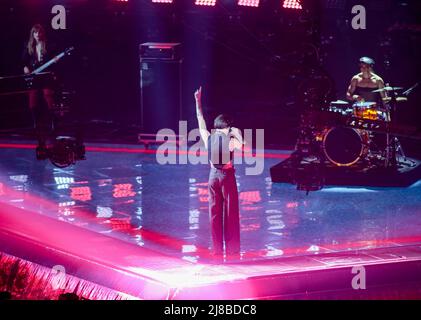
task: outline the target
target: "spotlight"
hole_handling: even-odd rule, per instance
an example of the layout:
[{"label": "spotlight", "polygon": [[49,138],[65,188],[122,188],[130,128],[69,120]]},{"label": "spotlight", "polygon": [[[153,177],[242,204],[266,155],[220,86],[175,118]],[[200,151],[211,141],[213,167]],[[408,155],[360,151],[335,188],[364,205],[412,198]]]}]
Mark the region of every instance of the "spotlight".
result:
[{"label": "spotlight", "polygon": [[301,4],[299,0],[284,0],[283,3],[283,7],[289,9],[303,9]]},{"label": "spotlight", "polygon": [[215,6],[216,2],[216,0],[196,0],[195,3],[196,5],[207,6]]},{"label": "spotlight", "polygon": [[259,5],[260,0],[239,0],[238,3],[238,5],[243,6],[256,7],[260,6]]}]

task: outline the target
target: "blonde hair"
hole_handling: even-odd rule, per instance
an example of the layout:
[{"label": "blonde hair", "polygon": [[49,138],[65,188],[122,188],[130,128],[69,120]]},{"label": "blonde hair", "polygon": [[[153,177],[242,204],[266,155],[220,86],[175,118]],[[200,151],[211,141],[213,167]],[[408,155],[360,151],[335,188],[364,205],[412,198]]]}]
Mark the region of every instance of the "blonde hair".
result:
[{"label": "blonde hair", "polygon": [[35,51],[36,42],[34,37],[34,33],[37,32],[39,33],[39,40],[41,44],[41,54],[44,55],[46,54],[46,37],[45,30],[42,25],[38,24],[35,24],[31,29],[29,38],[27,46],[28,54],[33,55]]}]

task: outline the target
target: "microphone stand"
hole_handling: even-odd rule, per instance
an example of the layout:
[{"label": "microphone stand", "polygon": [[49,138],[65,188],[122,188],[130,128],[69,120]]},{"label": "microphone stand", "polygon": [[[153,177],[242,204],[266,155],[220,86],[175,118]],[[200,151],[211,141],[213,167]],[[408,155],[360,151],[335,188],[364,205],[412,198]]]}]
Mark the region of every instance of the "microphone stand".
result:
[{"label": "microphone stand", "polygon": [[388,156],[387,162],[387,166],[393,169],[397,169],[396,152],[396,137],[391,135],[390,130],[391,125],[395,121],[396,109],[397,102],[396,97],[396,93],[393,89],[390,93],[391,93],[390,110],[390,120],[388,125],[387,134]]},{"label": "microphone stand", "polygon": [[[390,120],[387,125],[387,140],[386,161],[385,166],[397,170],[397,151],[399,150],[405,161],[406,158],[401,145],[397,138],[391,134],[391,128],[394,123],[395,125],[395,117],[397,110],[397,90],[391,90],[390,92],[391,98],[389,112],[390,110]],[[408,95],[418,84],[418,83],[402,94]]]},{"label": "microphone stand", "polygon": [[413,89],[414,90],[417,86],[418,88],[419,82],[418,82],[410,88],[404,92],[403,91],[402,95],[407,96],[412,93]]}]

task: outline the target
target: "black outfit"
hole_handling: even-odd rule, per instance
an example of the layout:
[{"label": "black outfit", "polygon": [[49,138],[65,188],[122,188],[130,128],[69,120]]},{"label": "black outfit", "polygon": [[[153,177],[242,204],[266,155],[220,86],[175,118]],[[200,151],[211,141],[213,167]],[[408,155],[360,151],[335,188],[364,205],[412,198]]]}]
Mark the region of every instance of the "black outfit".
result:
[{"label": "black outfit", "polygon": [[[33,121],[34,128],[39,142],[39,145],[44,146],[49,135],[54,128],[54,117],[53,113],[49,110],[47,102],[44,98],[44,90],[31,90],[28,95],[29,99],[29,104]],[[23,67],[28,67],[31,73],[33,71],[47,62],[52,58],[48,53],[44,54],[38,62],[37,53],[29,54],[27,46],[25,46],[22,56],[22,61]],[[49,87],[44,89],[52,90],[53,89]],[[51,71],[50,67],[47,71]]]},{"label": "black outfit", "polygon": [[224,251],[224,241],[225,243],[225,250],[227,254],[238,254],[240,251],[240,237],[239,206],[238,193],[235,175],[235,170],[232,165],[233,153],[229,151],[229,144],[230,138],[223,133],[212,133],[208,139],[208,155],[211,166],[208,185],[209,193],[209,209],[213,249],[213,252],[218,255],[222,255]]},{"label": "black outfit", "polygon": [[26,44],[23,52],[22,57],[23,66],[25,66],[29,68],[31,72],[33,71],[50,60],[52,57],[48,52],[48,51],[42,56],[41,61],[38,61],[35,51],[31,56],[29,53]]},{"label": "black outfit", "polygon": [[379,92],[372,92],[372,91],[377,89],[378,88],[374,88],[362,87],[356,86],[354,93],[355,95],[359,95],[360,96],[367,102],[375,102],[380,105],[384,104],[382,102],[382,98]]}]

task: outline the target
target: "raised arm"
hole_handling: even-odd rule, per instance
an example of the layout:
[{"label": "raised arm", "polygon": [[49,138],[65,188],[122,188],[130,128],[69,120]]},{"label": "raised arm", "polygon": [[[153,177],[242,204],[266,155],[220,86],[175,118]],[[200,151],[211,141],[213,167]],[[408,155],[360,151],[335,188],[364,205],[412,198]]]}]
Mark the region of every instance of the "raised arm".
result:
[{"label": "raised arm", "polygon": [[204,120],[202,108],[201,96],[202,92],[202,88],[201,87],[197,90],[196,90],[194,95],[196,103],[196,112],[199,128],[200,134],[206,148],[207,148],[207,144],[209,135],[210,135],[207,129],[205,120]]}]

